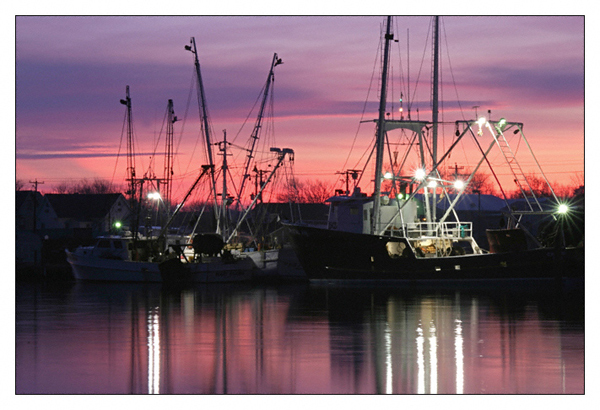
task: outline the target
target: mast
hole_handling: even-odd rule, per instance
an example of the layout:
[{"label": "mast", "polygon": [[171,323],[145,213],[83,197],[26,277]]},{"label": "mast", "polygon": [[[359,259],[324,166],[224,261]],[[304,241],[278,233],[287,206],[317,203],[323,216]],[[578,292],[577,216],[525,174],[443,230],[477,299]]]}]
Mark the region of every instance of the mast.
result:
[{"label": "mast", "polygon": [[250,138],[251,142],[251,146],[246,159],[242,181],[240,186],[238,202],[242,200],[245,184],[245,183],[250,176],[249,170],[254,154],[259,132],[262,125],[262,121],[269,92],[271,85],[274,81],[274,67],[283,63],[276,52],[273,57],[270,69],[264,89],[263,97],[261,103],[256,122]]},{"label": "mast", "polygon": [[384,149],[385,135],[385,126],[384,128],[386,105],[387,83],[387,78],[389,54],[389,46],[390,42],[393,38],[393,34],[391,34],[391,16],[387,17],[387,25],[385,37],[385,43],[381,84],[379,111],[377,127],[376,152],[375,183],[373,214],[371,233],[376,234],[380,221],[381,182],[382,174]]},{"label": "mast", "polygon": [[198,99],[201,118],[206,142],[206,146],[210,169],[212,197],[214,198],[214,210],[217,221],[217,233],[221,232],[220,231],[218,212],[218,207],[216,199],[216,180],[214,170],[214,164],[212,152],[212,146],[209,123],[204,90],[201,74],[201,72],[196,45],[194,37],[191,37],[190,42],[191,46],[185,46],[186,50],[190,51],[194,54],[195,66],[198,90]]},{"label": "mast", "polygon": [[231,154],[227,154],[227,146],[228,144],[227,139],[226,130],[223,130],[224,136],[223,141],[218,143],[220,152],[222,152],[223,157],[222,164],[222,182],[221,205],[220,215],[221,221],[220,226],[222,227],[221,232],[224,240],[227,233],[227,227],[228,223],[227,218],[227,204],[228,200],[227,189],[227,181],[228,165],[227,156]]},{"label": "mast", "polygon": [[139,217],[139,211],[134,211],[137,209],[136,204],[136,184],[135,161],[134,148],[133,133],[132,116],[131,99],[128,84],[126,87],[126,95],[125,99],[121,99],[120,103],[126,106],[127,140],[127,168],[128,180],[130,184],[129,191],[129,197],[131,213],[130,222],[132,232],[134,239],[137,237],[137,222],[136,217]]},{"label": "mast", "polygon": [[164,178],[164,193],[163,198],[165,203],[167,216],[169,214],[170,210],[172,188],[171,187],[173,172],[173,147],[174,125],[178,118],[174,114],[173,103],[173,99],[168,99],[167,116],[167,127],[166,132],[165,155]]},{"label": "mast", "polygon": [[[432,162],[434,166],[437,164],[438,122],[438,103],[439,95],[438,97],[439,79],[439,16],[436,16],[434,22],[434,46],[433,71],[432,94],[432,121],[433,125],[432,128]],[[432,222],[435,222],[436,218],[436,188],[433,188],[432,197]]]}]

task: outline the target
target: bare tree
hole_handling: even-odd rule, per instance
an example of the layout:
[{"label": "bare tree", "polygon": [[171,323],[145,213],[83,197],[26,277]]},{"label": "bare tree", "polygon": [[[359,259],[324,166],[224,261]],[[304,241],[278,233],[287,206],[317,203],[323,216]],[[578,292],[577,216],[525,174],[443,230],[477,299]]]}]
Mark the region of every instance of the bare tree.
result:
[{"label": "bare tree", "polygon": [[16,181],[16,191],[22,191],[26,184],[25,181],[18,179]]},{"label": "bare tree", "polygon": [[331,189],[326,183],[320,180],[312,180],[300,181],[296,179],[290,179],[284,186],[282,190],[276,197],[279,202],[313,203],[322,203],[331,196]]},{"label": "bare tree", "polygon": [[118,190],[109,183],[111,182],[98,178],[92,180],[83,179],[78,182],[74,183],[63,182],[53,187],[56,193],[71,194],[77,193],[82,194],[101,194],[118,192]]},{"label": "bare tree", "polygon": [[74,187],[73,185],[66,182],[62,182],[57,185],[54,186],[54,192],[58,194],[61,194],[72,193]]},{"label": "bare tree", "polygon": [[309,203],[322,203],[326,200],[331,196],[331,190],[323,181],[319,180],[312,181],[308,180],[305,185],[304,202]]}]

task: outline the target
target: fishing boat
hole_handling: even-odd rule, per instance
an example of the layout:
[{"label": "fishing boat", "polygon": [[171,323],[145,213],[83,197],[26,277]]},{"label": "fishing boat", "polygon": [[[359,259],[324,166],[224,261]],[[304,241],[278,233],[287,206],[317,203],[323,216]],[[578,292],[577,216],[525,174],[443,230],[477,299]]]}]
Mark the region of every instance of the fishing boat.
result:
[{"label": "fishing boat", "polygon": [[[221,193],[216,194],[217,176],[211,175],[213,194],[221,200],[218,204],[215,200],[214,212],[217,216],[217,232],[222,236],[226,250],[236,257],[249,258],[254,263],[254,276],[258,278],[287,278],[296,279],[298,275],[297,270],[282,269],[283,264],[290,259],[290,252],[280,243],[276,244],[266,238],[274,236],[273,232],[265,231],[266,222],[261,220],[254,211],[257,204],[262,202],[263,192],[274,179],[278,170],[284,165],[293,163],[294,151],[290,148],[280,148],[264,145],[262,151],[269,157],[258,158],[259,138],[266,129],[273,130],[273,126],[263,124],[268,112],[272,112],[273,108],[268,106],[274,82],[275,68],[284,63],[278,54],[274,52],[266,81],[261,91],[262,94],[254,127],[243,150],[245,159],[239,179],[234,180],[230,172],[229,159],[232,143],[228,143],[226,129],[222,141],[218,142],[219,149],[218,154],[223,158],[220,171]],[[193,37],[187,49],[195,55],[196,76],[198,80],[199,99],[202,109],[201,116],[206,143],[206,151],[211,153],[212,146],[209,123],[195,42]],[[245,203],[249,182],[253,177],[255,192],[250,196],[251,200],[249,204]],[[270,170],[259,169],[266,162],[271,162],[268,166]],[[235,210],[236,216],[231,216],[231,210]],[[212,164],[212,153],[208,157]],[[233,182],[228,184],[228,178]]]},{"label": "fishing boat", "polygon": [[[214,282],[250,280],[256,273],[272,274],[277,271],[278,249],[254,249],[240,248],[234,239],[253,206],[286,158],[293,157],[293,149],[269,148],[277,160],[265,181],[261,181],[261,186],[249,207],[242,206],[240,200],[244,185],[248,178],[270,86],[273,81],[273,68],[283,62],[274,53],[257,122],[251,137],[238,202],[241,208],[235,226],[231,229],[228,208],[232,200],[229,194],[227,185],[229,146],[225,130],[223,141],[218,143],[223,160],[221,168],[222,192],[217,194],[217,177],[215,171],[211,131],[195,39],[192,37],[185,49],[191,52],[194,56],[201,127],[205,140],[209,165],[203,165],[200,174],[164,225],[160,228],[160,233],[154,237],[150,228],[140,233],[140,219],[144,185],[157,181],[150,169],[142,178],[136,178],[134,157],[131,118],[131,100],[128,86],[126,90],[126,98],[120,102],[127,107],[128,174],[131,212],[130,231],[126,236],[99,237],[95,246],[77,248],[73,252],[66,250],[68,261],[71,265],[76,279],[87,280],[159,282]],[[216,226],[216,232],[202,233],[195,232],[200,218],[189,235],[168,235],[168,229],[203,178],[207,179]],[[165,177],[162,181],[165,191],[165,198],[168,204],[170,190],[168,182],[172,173],[172,149],[167,142],[165,169]],[[167,140],[172,142],[172,126],[176,119],[173,114],[172,100],[169,100],[167,126]],[[159,181],[153,194],[160,196]]]},{"label": "fishing boat", "polygon": [[[388,17],[385,31],[380,86],[380,97],[374,151],[375,163],[374,194],[368,195],[356,185],[353,190],[339,191],[327,201],[330,207],[327,226],[312,226],[300,223],[288,224],[293,246],[308,278],[312,281],[454,281],[533,278],[583,277],[583,247],[566,247],[558,241],[546,247],[520,222],[525,215],[543,215],[552,220],[558,230],[564,223],[569,210],[568,205],[561,202],[549,186],[555,208],[550,210],[542,207],[505,136],[509,132],[519,135],[530,150],[531,148],[523,133],[523,124],[502,119],[494,121],[484,117],[455,122],[456,138],[444,155],[437,156],[438,96],[438,18],[434,19],[434,44],[432,121],[387,118],[386,100],[390,43],[395,39],[391,29],[391,17]],[[507,225],[501,229],[487,230],[489,249],[484,249],[474,239],[472,222],[460,220],[454,207],[466,191],[482,164],[489,164],[489,155],[493,149],[500,152],[506,161],[527,205],[525,210],[512,212],[507,202]],[[453,181],[443,177],[442,165],[458,143],[471,138],[482,156],[467,178]],[[409,136],[410,147],[419,159],[418,167],[411,175],[406,172],[406,163],[395,166],[390,163],[391,171],[384,172],[384,154],[389,153],[386,143],[388,131],[399,130]],[[439,196],[453,199],[442,215],[436,215]],[[359,170],[349,170],[355,180]]]},{"label": "fishing boat", "polygon": [[181,257],[181,253],[171,249],[162,254],[158,252],[155,239],[134,241],[132,237],[114,236],[98,237],[95,246],[80,247],[72,252],[67,250],[67,259],[72,268],[75,279],[89,281],[131,282],[208,283],[247,281],[253,278],[251,274],[253,265],[250,259],[227,259],[220,256],[198,254],[193,260],[185,260]]},{"label": "fishing boat", "polygon": [[[67,260],[72,268],[75,279],[90,281],[145,282],[189,283],[207,283],[248,281],[252,279],[253,263],[251,259],[243,256],[235,256],[224,250],[224,241],[216,234],[196,234],[192,243],[179,237],[169,237],[166,232],[170,224],[204,176],[208,174],[210,166],[204,166],[202,171],[180,204],[157,236],[146,237],[139,233],[126,235],[100,236],[94,246],[81,246],[72,251],[66,250]],[[191,249],[191,254],[186,254],[185,249]]]},{"label": "fishing boat", "polygon": [[[131,210],[129,228],[124,234],[98,237],[95,246],[81,246],[72,251],[66,250],[67,260],[72,268],[75,279],[93,281],[192,283],[203,283],[248,281],[252,279],[254,264],[251,258],[241,255],[234,255],[226,249],[224,240],[217,233],[194,234],[192,238],[181,235],[172,236],[167,233],[175,218],[204,179],[209,178],[216,208],[214,168],[210,149],[209,155],[212,164],[202,166],[198,176],[174,211],[156,236],[147,226],[145,231],[141,233],[140,224],[144,194],[144,185],[156,181],[153,172],[146,172],[142,178],[136,177],[133,147],[133,130],[131,116],[131,98],[128,85],[126,91],[126,98],[120,101],[126,108],[128,159],[127,165]],[[172,130],[173,119],[172,100],[169,101],[167,126]],[[204,104],[203,90],[198,70],[199,90]],[[165,168],[166,175],[171,175],[171,169]],[[210,148],[210,135],[207,133],[207,143]],[[153,193],[160,195],[158,190]]]}]

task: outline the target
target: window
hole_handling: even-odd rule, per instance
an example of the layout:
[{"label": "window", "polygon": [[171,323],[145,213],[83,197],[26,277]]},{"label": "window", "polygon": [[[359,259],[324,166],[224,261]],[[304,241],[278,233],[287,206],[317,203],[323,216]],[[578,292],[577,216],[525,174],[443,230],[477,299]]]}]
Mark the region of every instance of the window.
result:
[{"label": "window", "polygon": [[100,240],[97,245],[98,248],[110,248],[110,242],[107,240]]}]

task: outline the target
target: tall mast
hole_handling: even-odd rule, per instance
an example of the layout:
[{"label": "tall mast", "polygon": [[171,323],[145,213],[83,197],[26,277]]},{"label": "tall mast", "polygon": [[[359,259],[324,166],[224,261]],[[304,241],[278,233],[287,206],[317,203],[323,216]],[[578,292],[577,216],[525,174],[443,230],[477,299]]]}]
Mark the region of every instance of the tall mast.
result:
[{"label": "tall mast", "polygon": [[222,221],[220,225],[221,225],[221,232],[225,241],[227,232],[227,203],[228,199],[227,190],[227,172],[228,174],[227,147],[228,143],[227,141],[226,130],[223,130],[224,136],[222,142],[219,142],[219,149],[222,153],[223,157],[222,164],[222,186],[221,203],[221,207],[220,216]]},{"label": "tall mast", "polygon": [[270,88],[274,80],[274,67],[283,63],[276,53],[275,53],[272,60],[271,66],[264,89],[263,96],[258,115],[251,137],[251,146],[248,152],[245,164],[242,182],[241,182],[238,201],[242,200],[245,184],[245,183],[250,176],[249,170],[255,150],[257,140],[258,140],[264,112]]},{"label": "tall mast", "polygon": [[[438,132],[438,103],[439,95],[438,97],[439,79],[439,16],[436,16],[434,22],[435,22],[434,35],[433,81],[432,84],[432,124],[433,122],[432,131],[432,158],[433,166],[437,165],[437,154]],[[432,214],[432,222],[435,222],[436,218],[436,190],[434,187],[432,194],[433,199]]]},{"label": "tall mast", "polygon": [[[215,216],[219,221],[218,214],[218,207],[216,199],[216,180],[214,172],[214,164],[212,152],[212,145],[205,96],[197,50],[194,36],[190,39],[191,46],[185,46],[186,50],[190,51],[194,54],[196,75],[198,90],[198,99],[201,118],[206,142],[206,146],[210,169],[211,175],[211,182],[212,196],[214,199],[214,206]],[[220,233],[220,227],[217,221],[217,232]]]},{"label": "tall mast", "polygon": [[173,103],[173,99],[168,99],[167,116],[167,127],[166,132],[165,155],[164,178],[164,183],[165,187],[163,197],[166,207],[167,215],[170,211],[171,197],[171,185],[173,173],[173,146],[174,124],[177,120],[177,118],[174,114]]},{"label": "tall mast", "polygon": [[130,228],[135,239],[137,235],[137,223],[135,218],[140,214],[136,209],[136,183],[135,160],[133,135],[132,114],[131,99],[128,84],[126,87],[126,95],[125,99],[121,99],[120,103],[126,106],[127,140],[127,168],[128,180],[130,184],[129,193],[130,209],[131,211]]},{"label": "tall mast", "polygon": [[371,231],[372,234],[376,233],[380,222],[381,181],[382,175],[385,135],[385,117],[386,105],[387,83],[387,78],[389,54],[389,46],[390,42],[393,38],[393,34],[391,34],[391,16],[387,17],[387,25],[385,37],[385,43],[381,84],[379,111],[377,127],[376,154],[375,181],[373,216]]},{"label": "tall mast", "polygon": [[439,111],[438,107],[439,69],[439,16],[435,16],[434,40],[433,73],[432,96],[432,121],[433,125],[432,134],[432,158],[434,165],[437,163],[437,148],[438,126],[438,115]]}]

